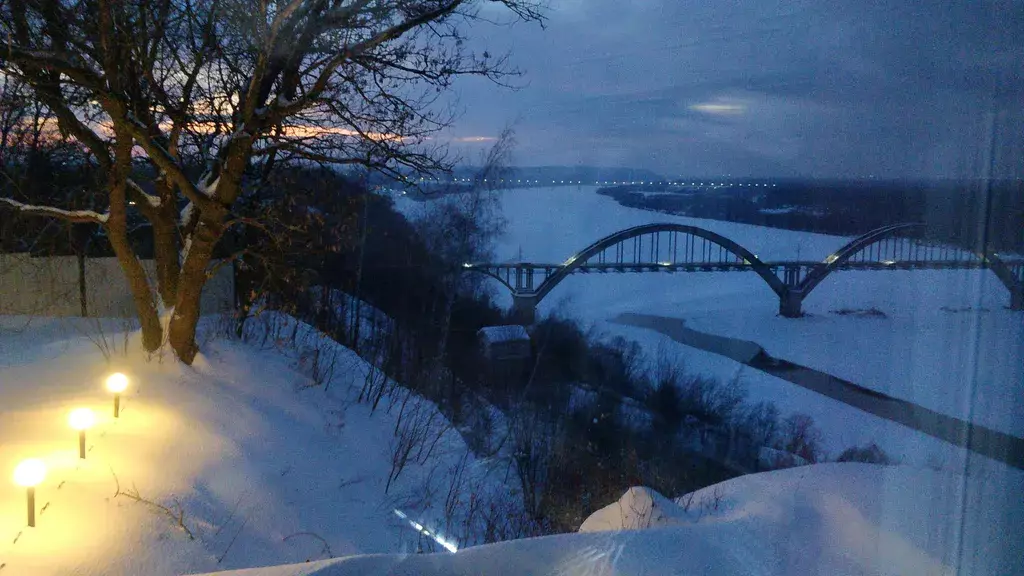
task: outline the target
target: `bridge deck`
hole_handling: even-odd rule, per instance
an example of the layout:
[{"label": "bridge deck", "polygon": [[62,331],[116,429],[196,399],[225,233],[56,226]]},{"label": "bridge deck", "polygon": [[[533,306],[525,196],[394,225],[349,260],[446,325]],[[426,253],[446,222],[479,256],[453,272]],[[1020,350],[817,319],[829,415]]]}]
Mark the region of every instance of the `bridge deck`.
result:
[{"label": "bridge deck", "polygon": [[[748,262],[698,262],[660,263],[656,262],[644,263],[591,263],[587,262],[574,269],[571,273],[608,272],[649,272],[654,271],[677,272],[726,271],[751,271],[754,267]],[[848,261],[836,266],[840,270],[908,270],[931,269],[943,270],[954,269],[982,269],[988,266],[980,261],[959,260],[931,261],[892,261],[888,262]],[[465,267],[474,269],[494,271],[503,270],[528,270],[552,273],[566,266],[561,264],[515,263],[502,263],[500,264],[476,264]],[[764,263],[772,269],[799,268],[810,268],[824,266],[823,262],[803,261],[770,261]]]}]

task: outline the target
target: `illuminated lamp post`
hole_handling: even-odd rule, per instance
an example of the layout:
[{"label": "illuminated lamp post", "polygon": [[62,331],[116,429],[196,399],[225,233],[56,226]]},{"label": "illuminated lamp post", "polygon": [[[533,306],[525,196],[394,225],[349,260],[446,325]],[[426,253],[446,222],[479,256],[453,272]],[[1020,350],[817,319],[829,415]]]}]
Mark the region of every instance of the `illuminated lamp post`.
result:
[{"label": "illuminated lamp post", "polygon": [[35,487],[45,479],[46,473],[46,468],[44,463],[38,459],[29,459],[19,463],[14,472],[14,479],[15,483],[27,489],[27,503],[28,527],[35,527]]},{"label": "illuminated lamp post", "polygon": [[78,408],[71,411],[68,421],[71,427],[79,431],[79,451],[80,459],[86,459],[86,430],[95,424],[95,416],[92,410],[88,408]]},{"label": "illuminated lamp post", "polygon": [[110,375],[106,381],[106,387],[108,391],[114,394],[114,417],[119,419],[120,403],[120,396],[127,388],[129,381],[127,377],[122,373],[117,372]]}]

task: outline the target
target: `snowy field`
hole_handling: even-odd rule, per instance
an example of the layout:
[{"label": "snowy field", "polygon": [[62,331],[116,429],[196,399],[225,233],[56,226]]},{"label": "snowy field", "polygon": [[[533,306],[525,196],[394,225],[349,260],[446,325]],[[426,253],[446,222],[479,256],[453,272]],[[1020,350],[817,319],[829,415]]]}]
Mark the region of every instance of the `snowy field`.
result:
[{"label": "snowy field", "polygon": [[[684,361],[690,369],[745,386],[752,400],[773,400],[783,412],[804,412],[813,416],[826,435],[826,446],[835,454],[843,448],[873,440],[904,461],[959,468],[965,455],[948,445],[713,354],[684,346],[651,331],[608,322],[623,311],[683,318],[692,329],[758,342],[772,355],[806,365],[947,414],[1024,437],[1024,314],[1007,310],[1009,294],[990,271],[881,271],[877,272],[841,272],[827,278],[804,302],[805,318],[791,319],[778,316],[778,299],[755,273],[711,273],[574,275],[557,286],[540,305],[540,313],[557,311],[582,319],[608,334],[622,334],[642,343],[652,356],[664,351]],[[676,222],[707,228],[741,244],[764,260],[821,260],[847,242],[849,238],[674,216],[621,206],[592,187],[506,190],[500,197],[508,227],[496,250],[500,261],[505,261],[560,262],[602,237],[627,227],[654,222]],[[837,309],[881,309],[886,318],[838,315]],[[399,207],[414,215],[421,204],[400,199]],[[495,282],[499,302],[511,304],[506,290]]]},{"label": "snowy field", "polygon": [[[0,575],[163,576],[320,559],[360,553],[407,552],[444,549],[412,528],[411,521],[444,535],[445,520],[467,520],[457,512],[445,515],[442,503],[425,495],[447,496],[454,468],[464,465],[454,493],[466,501],[469,492],[507,491],[500,477],[491,482],[488,467],[468,456],[464,444],[431,403],[411,400],[423,416],[435,415],[430,433],[439,439],[424,467],[414,457],[387,495],[384,489],[391,467],[398,408],[386,411],[387,399],[372,416],[367,405],[352,402],[368,368],[352,351],[322,340],[300,324],[294,346],[281,344],[291,338],[291,320],[266,313],[263,320],[278,318],[284,328],[259,345],[212,337],[212,323],[203,324],[202,355],[191,369],[170,360],[145,364],[115,352],[108,365],[95,342],[106,342],[119,349],[125,340],[116,321],[103,323],[103,338],[95,323],[66,319],[0,317],[0,469],[5,474],[0,496]],[[42,458],[49,471],[37,494],[38,524],[27,529],[25,493],[9,482],[9,474],[23,458]],[[98,424],[87,433],[88,458],[79,461],[76,432],[67,426],[67,412],[75,406],[92,407]],[[132,382],[119,420],[112,417],[112,398],[103,388],[103,379],[113,368],[128,373]],[[310,386],[309,351],[320,348],[322,359],[333,358],[335,370],[328,389]],[[255,319],[250,326],[254,334],[267,325]],[[163,510],[132,498],[130,494],[167,508]]]}]

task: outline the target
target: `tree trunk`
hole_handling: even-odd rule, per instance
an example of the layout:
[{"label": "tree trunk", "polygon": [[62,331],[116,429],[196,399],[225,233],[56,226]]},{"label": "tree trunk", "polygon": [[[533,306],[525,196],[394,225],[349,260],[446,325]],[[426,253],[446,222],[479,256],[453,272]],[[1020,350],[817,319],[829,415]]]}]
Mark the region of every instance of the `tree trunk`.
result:
[{"label": "tree trunk", "polygon": [[222,220],[218,218],[212,221],[205,219],[200,221],[191,237],[191,242],[179,275],[174,311],[169,324],[169,342],[179,360],[188,365],[192,364],[199,348],[194,340],[200,313],[200,307],[202,290],[207,280],[207,269],[212,257],[213,250],[223,231],[223,227],[218,223]]},{"label": "tree trunk", "polygon": [[110,189],[110,207],[106,228],[108,239],[128,282],[141,325],[144,349],[148,352],[154,352],[162,345],[163,334],[153,292],[142,264],[132,248],[127,234],[126,193],[127,175],[131,166],[131,138],[115,125],[115,133],[118,139],[115,155],[115,161],[108,177]]},{"label": "tree trunk", "polygon": [[[179,259],[177,243],[178,230],[175,224],[176,218],[176,209],[172,202],[165,200],[167,205],[158,207],[159,214],[151,219],[157,280],[157,290],[164,306],[171,306],[174,302],[177,291],[179,275]],[[167,197],[174,198],[168,193]]]},{"label": "tree trunk", "polygon": [[115,239],[116,235],[111,234],[110,239],[116,255],[127,280],[136,308],[142,331],[144,349],[148,352],[154,352],[161,346],[163,339],[163,331],[147,276],[141,263],[128,245],[126,240],[119,238]]},{"label": "tree trunk", "polygon": [[368,211],[369,199],[368,193],[363,196],[363,204],[362,227],[360,235],[360,249],[355,290],[354,307],[354,315],[351,334],[350,347],[357,354],[359,353],[361,320],[361,302],[362,296],[361,289],[361,285],[365,260],[365,246],[368,228]]}]

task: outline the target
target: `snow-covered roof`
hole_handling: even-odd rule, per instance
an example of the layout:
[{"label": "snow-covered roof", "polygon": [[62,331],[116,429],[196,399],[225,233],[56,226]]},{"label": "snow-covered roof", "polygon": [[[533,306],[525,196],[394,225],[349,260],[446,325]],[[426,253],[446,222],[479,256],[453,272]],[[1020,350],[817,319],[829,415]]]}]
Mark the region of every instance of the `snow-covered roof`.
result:
[{"label": "snow-covered roof", "polygon": [[480,329],[478,333],[486,342],[491,343],[519,341],[529,340],[529,335],[523,326],[517,325],[505,325],[503,326],[491,326]]}]

